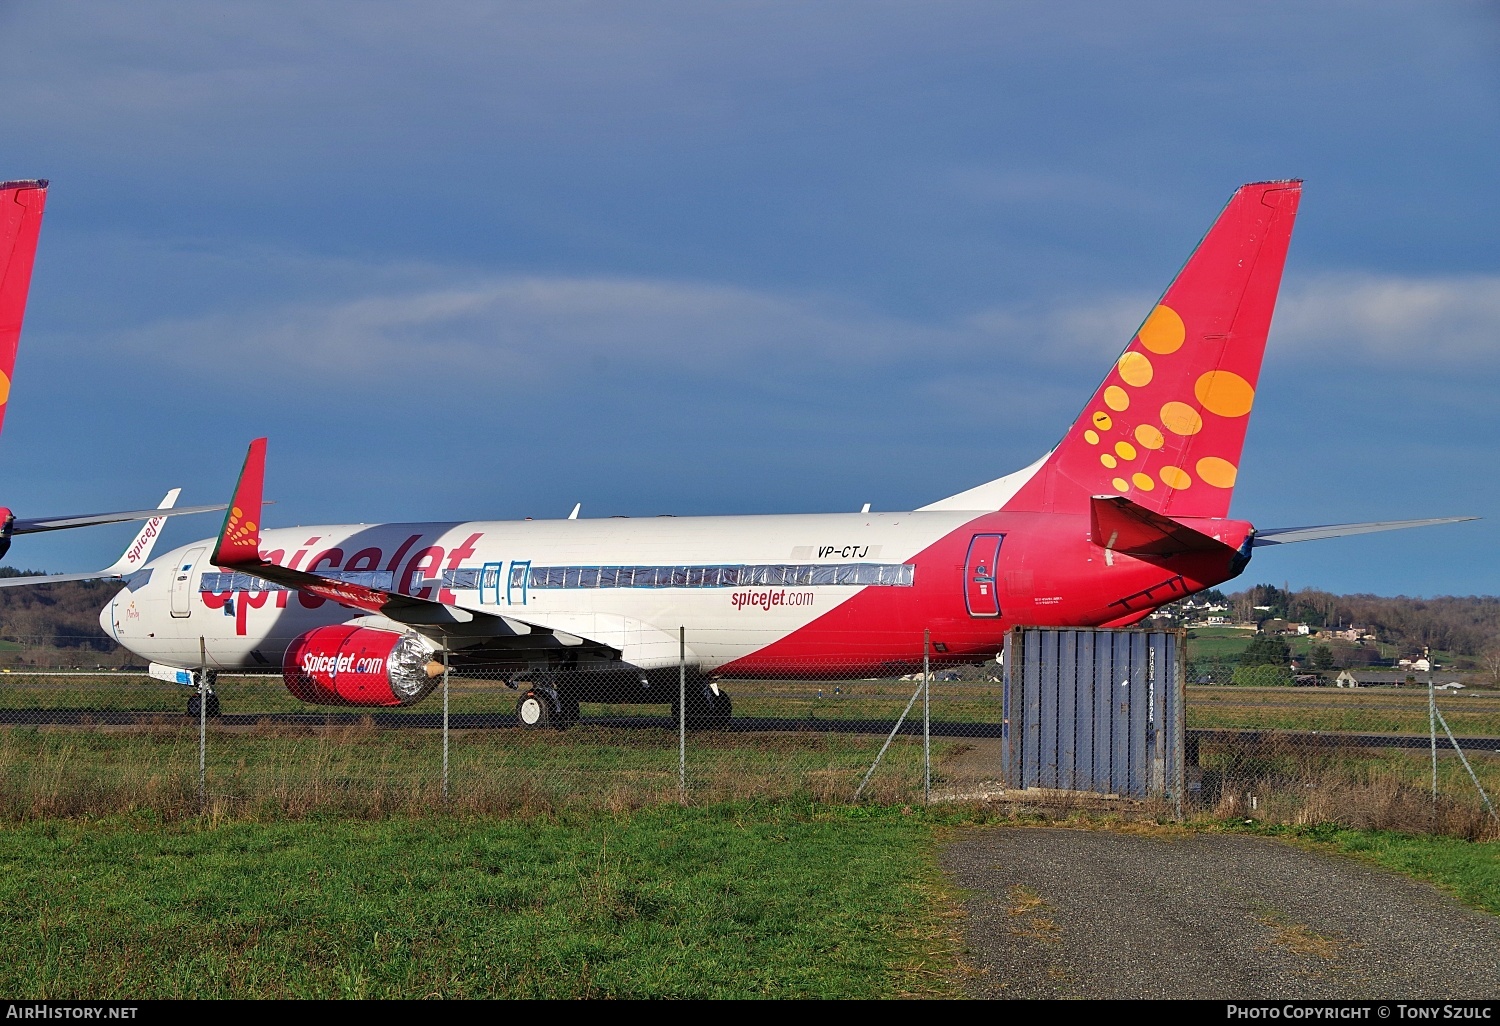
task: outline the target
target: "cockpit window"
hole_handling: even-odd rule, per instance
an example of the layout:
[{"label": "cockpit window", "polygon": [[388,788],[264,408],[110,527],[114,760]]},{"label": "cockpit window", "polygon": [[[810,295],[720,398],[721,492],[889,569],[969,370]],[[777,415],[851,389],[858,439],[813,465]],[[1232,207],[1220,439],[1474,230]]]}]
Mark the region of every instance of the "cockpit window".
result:
[{"label": "cockpit window", "polygon": [[125,586],[132,590],[141,590],[148,584],[152,576],[153,570],[148,568],[140,570],[126,577],[124,580]]}]

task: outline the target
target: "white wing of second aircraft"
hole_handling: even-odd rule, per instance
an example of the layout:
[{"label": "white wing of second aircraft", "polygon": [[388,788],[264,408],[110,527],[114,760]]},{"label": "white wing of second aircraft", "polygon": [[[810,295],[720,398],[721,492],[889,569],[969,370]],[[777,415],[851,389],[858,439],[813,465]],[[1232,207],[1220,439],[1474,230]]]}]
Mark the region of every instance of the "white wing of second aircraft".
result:
[{"label": "white wing of second aircraft", "polygon": [[[158,539],[167,515],[163,514],[149,519],[120,556],[111,566],[97,572],[38,576],[27,576],[0,578],[0,588],[103,579],[122,579],[145,566]],[[157,508],[161,510],[169,510],[173,508],[182,489],[174,488],[168,492]]]}]

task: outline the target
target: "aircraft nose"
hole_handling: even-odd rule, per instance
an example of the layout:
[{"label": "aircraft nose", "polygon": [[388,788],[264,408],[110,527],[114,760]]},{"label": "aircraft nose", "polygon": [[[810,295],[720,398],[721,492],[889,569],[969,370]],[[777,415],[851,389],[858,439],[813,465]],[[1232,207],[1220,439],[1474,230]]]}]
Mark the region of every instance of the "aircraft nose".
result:
[{"label": "aircraft nose", "polygon": [[99,616],[99,623],[105,634],[118,641],[118,636],[115,628],[114,615],[115,608],[118,598],[113,598],[102,609]]}]

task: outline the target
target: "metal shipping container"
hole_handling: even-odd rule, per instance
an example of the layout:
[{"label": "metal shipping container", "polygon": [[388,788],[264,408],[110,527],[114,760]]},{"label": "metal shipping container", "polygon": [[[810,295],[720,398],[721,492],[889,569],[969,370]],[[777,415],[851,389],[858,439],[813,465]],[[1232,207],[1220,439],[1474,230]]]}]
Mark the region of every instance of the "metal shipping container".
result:
[{"label": "metal shipping container", "polygon": [[1083,791],[1134,798],[1164,798],[1181,814],[1184,791],[1184,632],[1179,630],[1134,630],[1017,628],[1006,636],[1004,655],[1004,722],[1002,749],[1007,787]]}]

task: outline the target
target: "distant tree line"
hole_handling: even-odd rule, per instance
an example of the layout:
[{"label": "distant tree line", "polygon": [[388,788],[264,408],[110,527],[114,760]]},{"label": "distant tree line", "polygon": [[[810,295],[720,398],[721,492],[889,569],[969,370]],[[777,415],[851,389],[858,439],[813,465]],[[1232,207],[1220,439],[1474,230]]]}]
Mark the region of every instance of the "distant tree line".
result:
[{"label": "distant tree line", "polygon": [[[137,661],[102,630],[98,620],[101,609],[120,588],[119,581],[97,581],[0,588],[0,662],[9,665],[62,666],[124,665]],[[36,576],[37,572],[0,567],[0,578]]]},{"label": "distant tree line", "polygon": [[[1342,630],[1357,626],[1408,655],[1419,655],[1427,648],[1452,654],[1473,669],[1495,664],[1500,679],[1500,596],[1444,596],[1431,599],[1377,596],[1366,594],[1340,595],[1316,589],[1290,590],[1263,583],[1244,590],[1227,595],[1214,589],[1168,607],[1179,622],[1187,620],[1186,603],[1209,599],[1226,604],[1233,619],[1263,627],[1274,621],[1308,624],[1311,628]],[[1380,661],[1376,648],[1338,639],[1314,645],[1311,654],[1316,669],[1366,665]],[[1270,651],[1263,646],[1248,654],[1258,661]]]}]

